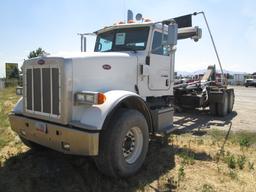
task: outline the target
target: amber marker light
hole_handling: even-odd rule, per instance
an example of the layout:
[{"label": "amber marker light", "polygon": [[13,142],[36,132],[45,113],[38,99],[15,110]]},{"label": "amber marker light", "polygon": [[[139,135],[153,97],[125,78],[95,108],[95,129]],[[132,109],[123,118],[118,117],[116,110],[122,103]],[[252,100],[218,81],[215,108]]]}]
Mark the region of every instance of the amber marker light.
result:
[{"label": "amber marker light", "polygon": [[128,23],[135,23],[135,21],[133,20],[128,20],[127,24]]},{"label": "amber marker light", "polygon": [[102,93],[98,93],[98,104],[103,104],[106,100],[106,96]]},{"label": "amber marker light", "polygon": [[151,20],[149,19],[144,19],[144,22],[151,22]]}]

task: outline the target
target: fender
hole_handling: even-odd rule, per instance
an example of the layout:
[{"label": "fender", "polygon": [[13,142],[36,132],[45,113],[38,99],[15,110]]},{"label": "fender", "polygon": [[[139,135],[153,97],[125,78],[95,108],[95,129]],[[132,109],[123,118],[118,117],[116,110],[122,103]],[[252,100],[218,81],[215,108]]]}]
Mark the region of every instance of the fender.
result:
[{"label": "fender", "polygon": [[143,113],[149,125],[150,130],[152,127],[152,120],[151,115],[146,103],[145,102],[140,96],[132,92],[120,90],[112,90],[114,91],[109,91],[104,93],[106,97],[106,100],[104,104],[100,105],[94,105],[88,108],[85,108],[81,117],[81,118],[80,122],[73,122],[72,125],[82,128],[94,131],[105,129],[108,122],[111,118],[115,111],[123,104],[125,104],[125,107],[129,108],[133,108],[137,109]]},{"label": "fender", "polygon": [[[152,130],[152,118],[148,107],[144,100],[137,94],[132,92],[120,90],[112,90],[114,91],[109,91],[104,93],[106,97],[106,101],[104,104],[100,105],[95,105],[91,106],[88,108],[85,107],[82,113],[80,121],[71,121],[69,124],[76,127],[93,131],[97,131],[103,129],[105,129],[108,122],[111,118],[114,113],[121,105],[126,103],[126,107],[130,108],[134,108],[137,109],[143,113],[148,123],[150,130]],[[23,97],[21,97],[16,104],[12,111],[13,113],[18,114],[23,114]],[[135,101],[137,102],[132,102]]]}]

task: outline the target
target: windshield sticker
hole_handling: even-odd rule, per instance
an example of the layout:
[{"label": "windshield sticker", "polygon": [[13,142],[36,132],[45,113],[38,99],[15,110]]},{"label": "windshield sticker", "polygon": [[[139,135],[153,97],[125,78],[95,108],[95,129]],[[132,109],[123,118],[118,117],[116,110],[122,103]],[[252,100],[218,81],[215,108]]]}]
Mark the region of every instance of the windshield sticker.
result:
[{"label": "windshield sticker", "polygon": [[124,45],[125,43],[125,33],[116,33],[116,37],[115,42],[116,45]]}]

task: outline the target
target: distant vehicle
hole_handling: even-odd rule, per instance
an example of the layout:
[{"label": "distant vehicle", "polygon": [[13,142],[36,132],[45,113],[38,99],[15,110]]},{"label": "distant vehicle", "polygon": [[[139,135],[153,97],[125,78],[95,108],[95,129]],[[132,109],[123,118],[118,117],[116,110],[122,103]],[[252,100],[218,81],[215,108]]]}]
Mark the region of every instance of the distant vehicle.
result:
[{"label": "distant vehicle", "polygon": [[245,82],[245,87],[251,86],[255,86],[256,88],[256,79],[246,79]]}]

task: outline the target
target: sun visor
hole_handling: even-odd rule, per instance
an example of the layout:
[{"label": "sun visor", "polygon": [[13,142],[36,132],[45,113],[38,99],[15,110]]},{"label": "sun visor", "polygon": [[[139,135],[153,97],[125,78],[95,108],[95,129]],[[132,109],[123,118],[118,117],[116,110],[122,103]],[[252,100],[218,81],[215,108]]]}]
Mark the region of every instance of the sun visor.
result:
[{"label": "sun visor", "polygon": [[192,27],[192,14],[190,14],[188,15],[181,16],[179,17],[173,18],[178,25],[178,28],[191,27]]}]

